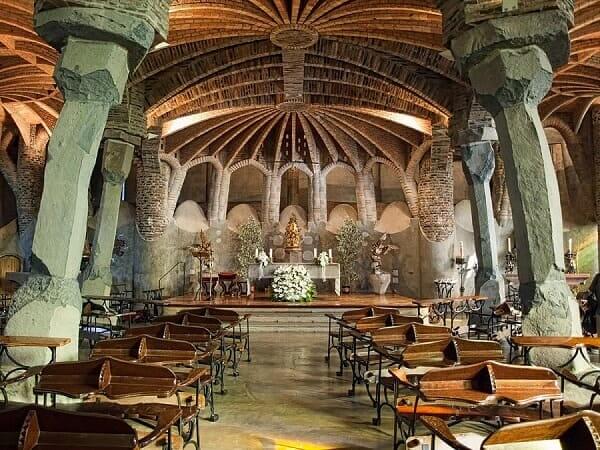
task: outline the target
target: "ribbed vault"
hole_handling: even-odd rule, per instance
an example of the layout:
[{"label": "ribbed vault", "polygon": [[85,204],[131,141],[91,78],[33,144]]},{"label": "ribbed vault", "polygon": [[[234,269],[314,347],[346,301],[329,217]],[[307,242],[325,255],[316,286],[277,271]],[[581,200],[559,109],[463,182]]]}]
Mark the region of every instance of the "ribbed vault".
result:
[{"label": "ribbed vault", "polygon": [[0,89],[0,104],[7,111],[21,131],[28,130],[28,124],[41,124],[49,129],[53,128],[62,105],[62,100],[55,87],[52,76],[57,59],[56,51],[45,43],[33,30],[33,0],[0,0]]}]

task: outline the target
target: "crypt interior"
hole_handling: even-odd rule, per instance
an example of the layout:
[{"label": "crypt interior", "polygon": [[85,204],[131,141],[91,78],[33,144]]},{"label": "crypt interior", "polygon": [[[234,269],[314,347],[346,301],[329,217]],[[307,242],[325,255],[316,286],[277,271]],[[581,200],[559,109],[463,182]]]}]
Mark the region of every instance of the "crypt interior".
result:
[{"label": "crypt interior", "polygon": [[600,253],[600,0],[0,0],[0,401],[0,448],[16,448],[93,448],[316,449],[535,449],[600,449],[600,357]]}]

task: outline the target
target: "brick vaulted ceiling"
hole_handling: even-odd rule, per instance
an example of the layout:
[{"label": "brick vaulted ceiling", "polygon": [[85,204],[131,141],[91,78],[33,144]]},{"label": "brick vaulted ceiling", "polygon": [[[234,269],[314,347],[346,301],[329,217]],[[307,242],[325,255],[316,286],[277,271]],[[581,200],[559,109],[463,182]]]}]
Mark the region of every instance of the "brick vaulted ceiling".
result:
[{"label": "brick vaulted ceiling", "polygon": [[[452,62],[443,56],[440,14],[432,0],[172,0],[168,45],[154,49],[131,80],[145,91],[147,114],[151,122],[166,124],[167,137],[165,149],[185,163],[200,157],[217,156],[226,167],[244,159],[255,159],[267,164],[298,160],[321,164],[341,160],[358,168],[374,157],[400,167],[406,164],[407,154],[426,139],[433,123],[444,121],[452,114],[453,94],[467,90]],[[52,128],[61,102],[50,77],[57,54],[37,37],[32,29],[33,0],[0,0],[0,102],[17,121],[24,113]],[[557,111],[570,111],[579,121],[600,95],[600,0],[577,0],[571,62],[557,75],[553,89],[540,107],[544,118]]]}]

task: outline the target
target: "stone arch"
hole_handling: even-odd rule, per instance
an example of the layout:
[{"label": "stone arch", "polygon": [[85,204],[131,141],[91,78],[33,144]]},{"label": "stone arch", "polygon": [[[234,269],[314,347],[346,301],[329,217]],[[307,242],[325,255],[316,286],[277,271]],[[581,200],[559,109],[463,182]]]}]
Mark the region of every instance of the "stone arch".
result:
[{"label": "stone arch", "polygon": [[431,139],[425,141],[418,147],[414,150],[405,171],[406,182],[405,197],[410,210],[414,217],[418,217],[418,204],[419,202],[418,197],[417,174],[420,163],[425,155],[431,150],[433,141]]},{"label": "stone arch", "polygon": [[204,156],[202,157],[193,159],[186,163],[183,167],[186,171],[198,165],[206,163],[210,163],[219,171],[223,171],[223,165],[218,159],[213,156]]}]

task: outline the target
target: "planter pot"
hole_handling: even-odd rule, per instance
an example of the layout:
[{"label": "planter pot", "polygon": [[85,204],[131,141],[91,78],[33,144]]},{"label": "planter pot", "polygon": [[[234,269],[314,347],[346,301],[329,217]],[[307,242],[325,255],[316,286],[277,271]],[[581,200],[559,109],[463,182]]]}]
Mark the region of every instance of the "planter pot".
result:
[{"label": "planter pot", "polygon": [[383,295],[386,293],[389,286],[391,282],[391,274],[387,273],[383,273],[379,274],[371,274],[369,277],[369,281],[371,292],[379,295]]}]

